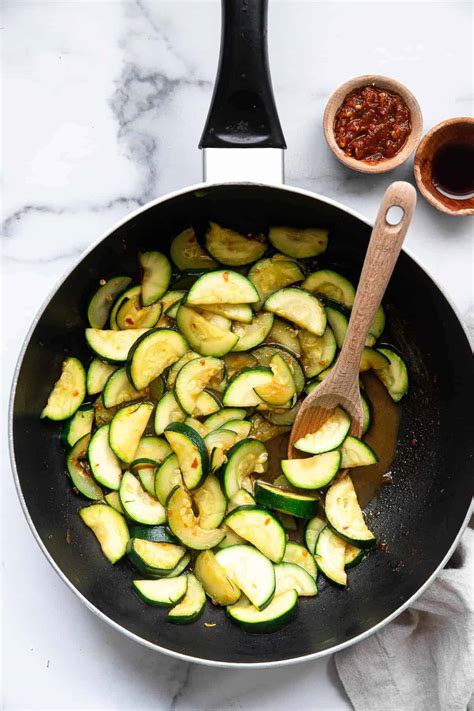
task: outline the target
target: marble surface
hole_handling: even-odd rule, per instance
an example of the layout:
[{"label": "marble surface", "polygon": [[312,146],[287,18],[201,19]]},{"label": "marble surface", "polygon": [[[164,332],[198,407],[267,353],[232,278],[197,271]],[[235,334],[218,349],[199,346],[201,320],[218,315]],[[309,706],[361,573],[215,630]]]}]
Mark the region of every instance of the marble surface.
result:
[{"label": "marble surface", "polygon": [[[197,145],[209,103],[219,47],[219,5],[218,1],[106,0],[6,0],[3,23],[3,158],[4,176],[2,246],[2,379],[3,423],[14,364],[29,323],[54,284],[92,241],[130,210],[166,192],[201,180],[201,158]],[[345,709],[351,707],[338,681],[332,658],[277,670],[251,671],[215,670],[159,656],[126,639],[91,615],[58,579],[34,543],[15,497],[3,428],[2,433],[2,495],[3,709]],[[370,72],[390,75],[406,83],[420,100],[426,130],[446,117],[472,114],[472,78],[469,74],[470,10],[469,2],[310,2],[272,0],[270,11],[270,57],[276,97],[288,145],[286,160],[287,182],[333,197],[373,218],[383,189],[393,178],[413,179],[411,162],[387,176],[362,176],[341,167],[327,150],[321,132],[322,111],[330,92],[349,77]],[[407,244],[446,290],[467,322],[474,326],[472,283],[472,220],[446,218],[420,199]]]}]

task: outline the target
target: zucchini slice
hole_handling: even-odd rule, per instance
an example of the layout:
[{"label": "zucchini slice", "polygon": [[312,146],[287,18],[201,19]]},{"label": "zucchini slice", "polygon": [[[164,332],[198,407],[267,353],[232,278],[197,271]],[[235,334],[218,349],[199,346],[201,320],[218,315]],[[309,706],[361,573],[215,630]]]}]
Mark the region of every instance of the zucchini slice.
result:
[{"label": "zucchini slice", "polygon": [[246,323],[248,324],[252,322],[253,314],[251,307],[247,304],[202,304],[199,308],[204,311],[207,311],[213,314],[238,322]]},{"label": "zucchini slice", "polygon": [[350,544],[346,543],[345,553],[344,560],[345,569],[354,567],[363,560],[367,553],[366,549],[356,547]]},{"label": "zucchini slice", "polygon": [[47,418],[54,421],[59,421],[68,419],[76,412],[82,403],[86,394],[86,374],[82,363],[76,358],[70,357],[63,362],[61,374],[59,379],[55,384],[50,394],[46,405],[41,412],[41,418]]},{"label": "zucchini slice", "polygon": [[224,228],[211,221],[206,236],[206,247],[211,256],[220,263],[231,266],[240,266],[249,264],[261,258],[265,252],[267,247],[267,243],[265,238],[262,234],[252,235],[242,235],[232,229]]},{"label": "zucchini slice", "polygon": [[191,557],[189,553],[186,553],[183,557],[179,562],[175,568],[174,568],[166,574],[160,577],[167,578],[171,578],[180,576],[187,568],[191,561]]},{"label": "zucchini slice", "polygon": [[305,569],[298,565],[290,562],[282,562],[275,566],[276,587],[275,592],[276,597],[289,591],[296,591],[299,596],[305,596],[309,597],[316,596],[318,593],[315,577],[312,577]]},{"label": "zucchini slice", "polygon": [[281,406],[293,405],[296,398],[296,387],[290,367],[285,360],[278,352],[271,359],[269,365],[273,375],[271,382],[265,385],[255,387],[256,394],[266,403],[276,407]]},{"label": "zucchini slice", "polygon": [[213,472],[217,471],[227,460],[226,452],[231,449],[238,439],[236,433],[223,427],[222,429],[213,431],[204,437],[204,441],[210,458],[210,470]]},{"label": "zucchini slice", "polygon": [[303,459],[282,460],[281,465],[282,470],[288,480],[293,486],[303,489],[319,489],[327,487],[332,481],[341,467],[341,454],[338,450],[334,450]]},{"label": "zucchini slice", "polygon": [[74,446],[75,443],[84,436],[91,433],[92,426],[94,421],[94,408],[90,404],[80,406],[73,416],[65,422],[61,434],[62,443],[70,447]]},{"label": "zucchini slice", "polygon": [[248,273],[248,277],[258,291],[260,300],[252,306],[258,311],[262,308],[264,302],[267,297],[279,289],[286,287],[303,280],[304,275],[299,265],[295,262],[282,255],[276,254],[272,258],[260,260],[252,266]]},{"label": "zucchini slice", "polygon": [[111,363],[118,363],[126,361],[131,348],[140,337],[147,333],[148,329],[130,329],[122,331],[114,330],[102,330],[87,328],[85,331],[86,342],[95,355],[104,360]]},{"label": "zucchini slice", "polygon": [[156,407],[154,418],[154,430],[157,435],[163,434],[164,431],[169,424],[184,421],[186,417],[186,413],[182,409],[178,403],[173,392],[168,392],[161,398]]},{"label": "zucchini slice", "polygon": [[300,288],[292,287],[288,287],[280,290],[268,297],[264,304],[264,309],[279,316],[288,320],[318,336],[322,336],[326,328],[326,314],[321,303],[316,297]]},{"label": "zucchini slice", "polygon": [[114,490],[104,496],[106,503],[118,512],[125,515],[125,512],[121,504],[120,499],[119,492]]},{"label": "zucchini slice", "polygon": [[288,349],[295,355],[299,357],[301,356],[301,348],[298,336],[299,329],[289,323],[277,318],[275,318],[270,332],[267,339],[269,343],[275,343]]},{"label": "zucchini slice", "polygon": [[299,566],[302,568],[315,580],[317,576],[317,567],[312,553],[310,553],[304,546],[288,540],[286,547],[283,562],[291,563]]},{"label": "zucchini slice", "polygon": [[278,409],[270,410],[266,409],[263,414],[266,419],[271,423],[278,426],[288,426],[292,425],[295,420],[301,404],[298,400],[293,407],[289,409]]},{"label": "zucchini slice", "polygon": [[150,436],[146,436],[141,438],[139,445],[135,454],[135,459],[130,465],[131,473],[136,473],[143,487],[151,496],[155,497],[155,486],[156,470],[163,460],[173,452],[167,442],[162,438]]},{"label": "zucchini slice", "polygon": [[270,384],[273,379],[273,375],[272,370],[268,367],[262,366],[258,366],[253,368],[246,368],[232,378],[223,396],[223,403],[225,407],[249,407],[257,405],[262,402],[261,398],[255,393],[255,388]]},{"label": "zucchini slice", "polygon": [[210,356],[204,356],[190,361],[179,370],[175,383],[175,394],[180,406],[187,414],[192,416],[195,411],[197,402],[203,391],[212,379],[223,380],[225,373],[225,369],[223,361],[217,358]]},{"label": "zucchini slice", "polygon": [[299,259],[314,257],[322,253],[327,249],[328,239],[328,230],[320,228],[302,228],[283,226],[270,227],[269,235],[269,239],[272,245],[279,251],[288,256]]},{"label": "zucchini slice", "polygon": [[129,533],[127,525],[123,516],[112,507],[102,504],[94,504],[87,507],[80,509],[79,514],[84,523],[92,530],[95,535],[106,558],[113,564],[125,555],[129,538]]},{"label": "zucchini slice", "polygon": [[280,522],[267,511],[256,507],[251,507],[244,506],[236,509],[226,516],[225,523],[229,527],[242,538],[252,544],[264,555],[275,563],[279,563],[283,558],[285,552],[286,542],[286,535],[283,527]]},{"label": "zucchini slice", "polygon": [[227,607],[227,613],[231,619],[237,623],[246,631],[252,633],[269,633],[277,631],[290,622],[295,613],[298,599],[298,595],[296,590],[289,590],[288,592],[275,596],[268,606],[264,610],[259,609],[250,603],[248,599],[242,598],[235,604]]},{"label": "zucchini slice", "polygon": [[307,495],[295,493],[272,485],[258,479],[255,483],[255,497],[258,505],[301,518],[312,518],[315,514],[318,507],[318,499]]},{"label": "zucchini slice", "polygon": [[93,500],[99,500],[103,498],[103,492],[94,479],[91,473],[89,463],[87,459],[87,454],[90,441],[90,435],[88,434],[78,440],[67,455],[66,464],[68,472],[73,484],[79,492],[86,497]]},{"label": "zucchini slice", "polygon": [[162,305],[158,302],[150,306],[142,306],[140,299],[140,292],[139,287],[135,292],[127,297],[122,299],[119,307],[114,313],[115,323],[118,329],[122,330],[154,327],[160,318],[162,310]]},{"label": "zucchini slice", "polygon": [[209,530],[204,529],[200,525],[199,517],[195,516],[193,509],[193,502],[191,496],[186,490],[178,485],[171,493],[168,499],[167,506],[168,523],[171,530],[176,537],[187,547],[196,550],[204,550],[215,547],[221,542],[224,537],[224,531],[217,528]]},{"label": "zucchini slice", "polygon": [[144,458],[136,458],[129,466],[131,473],[137,476],[144,490],[153,497],[155,497],[155,481],[156,463],[152,460]]},{"label": "zucchini slice", "polygon": [[361,393],[362,406],[364,415],[364,419],[363,423],[362,434],[363,435],[367,432],[370,427],[372,418],[372,406],[369,400]]},{"label": "zucchini slice", "polygon": [[149,392],[146,389],[138,390],[132,385],[128,377],[125,366],[114,371],[107,381],[103,391],[103,401],[104,407],[109,408],[139,399],[145,398]]},{"label": "zucchini slice", "polygon": [[224,518],[226,511],[227,501],[222,491],[220,483],[216,476],[209,474],[203,484],[193,492],[193,499],[195,506],[198,510],[200,527],[205,530],[210,530],[215,529],[220,525]]},{"label": "zucchini slice", "polygon": [[183,486],[183,481],[177,457],[174,453],[165,458],[165,459],[157,469],[155,477],[155,496],[164,507],[170,494],[176,486]]},{"label": "zucchini slice", "polygon": [[150,403],[146,402],[138,404],[132,404],[122,408],[114,415],[110,424],[109,437],[110,446],[120,460],[129,465],[135,459],[135,455],[141,438],[145,430],[154,406]]},{"label": "zucchini slice", "polygon": [[233,349],[234,352],[240,352],[249,350],[261,344],[267,337],[272,327],[274,318],[273,314],[262,312],[254,317],[253,321],[249,324],[235,323],[232,326],[232,332],[238,336],[238,340]]},{"label": "zucchini slice", "polygon": [[132,278],[125,276],[117,276],[109,280],[105,283],[101,285],[92,298],[89,304],[87,314],[89,323],[92,328],[101,329],[106,325],[114,301],[129,285]]},{"label": "zucchini slice", "polygon": [[236,353],[230,352],[223,357],[228,377],[232,377],[243,369],[256,366],[258,363],[254,355],[247,352]]},{"label": "zucchini slice", "polygon": [[388,362],[382,368],[375,367],[374,373],[385,386],[389,394],[393,401],[397,402],[401,400],[403,396],[407,393],[409,385],[408,372],[405,362],[399,355],[389,348],[377,348],[377,352],[387,358]]},{"label": "zucchini slice", "polygon": [[201,482],[209,471],[209,459],[205,443],[200,435],[192,428],[184,424],[179,423],[169,424],[164,433],[164,434],[171,448],[178,458],[179,465],[185,484],[188,489],[193,489],[199,486]]},{"label": "zucchini slice", "polygon": [[355,289],[349,280],[336,272],[328,269],[324,269],[313,272],[306,277],[301,286],[304,289],[314,294],[331,300],[348,308],[352,308],[355,297]]},{"label": "zucchini slice", "polygon": [[228,421],[222,429],[233,432],[237,435],[238,440],[244,439],[249,437],[250,432],[252,428],[252,423],[246,420],[239,420],[237,419]]},{"label": "zucchini slice", "polygon": [[121,480],[119,492],[122,506],[128,517],[139,523],[150,525],[157,525],[166,522],[166,515],[165,510],[162,504],[143,489],[139,481],[134,475],[129,472],[125,472]]},{"label": "zucchini slice", "polygon": [[102,392],[105,385],[110,376],[118,367],[118,366],[103,362],[97,358],[94,358],[88,367],[86,379],[87,393],[90,395],[98,394]]},{"label": "zucchini slice", "polygon": [[382,334],[384,330],[386,321],[384,309],[383,309],[382,305],[379,305],[376,314],[372,323],[369,330],[369,336],[371,341],[366,344],[372,347],[376,341]]},{"label": "zucchini slice", "polygon": [[224,491],[230,501],[240,488],[252,489],[252,482],[251,475],[265,473],[268,468],[268,453],[264,444],[257,440],[249,438],[236,443],[227,454],[227,462],[224,468],[222,476]]},{"label": "zucchini slice", "polygon": [[372,448],[367,444],[361,440],[353,436],[347,436],[342,445],[340,450],[341,458],[340,468],[343,469],[374,464],[378,461],[378,457]]},{"label": "zucchini slice", "polygon": [[238,336],[230,331],[225,331],[206,319],[196,310],[180,304],[177,314],[176,321],[178,327],[192,348],[201,355],[220,356],[224,355],[233,349],[238,340]]},{"label": "zucchini slice", "polygon": [[180,270],[197,269],[213,269],[217,267],[217,262],[199,245],[193,228],[190,227],[184,230],[173,239],[170,249],[170,254],[174,263]]},{"label": "zucchini slice", "polygon": [[328,323],[332,330],[336,341],[337,346],[340,350],[343,345],[348,327],[348,320],[345,314],[341,311],[330,306],[326,306],[325,309]]},{"label": "zucchini slice", "polygon": [[222,410],[206,418],[204,422],[205,426],[211,431],[213,431],[223,427],[228,422],[232,420],[243,420],[246,416],[246,410],[242,408],[223,408]]},{"label": "zucchini slice", "polygon": [[213,304],[250,304],[258,302],[259,298],[257,291],[249,279],[237,272],[226,270],[219,270],[206,274],[198,278],[189,291],[186,299],[188,305]]},{"label": "zucchini slice", "polygon": [[327,526],[321,530],[316,542],[315,557],[317,565],[326,578],[335,583],[341,586],[346,586],[347,582],[347,574],[345,571],[345,550],[346,546],[345,541],[334,534],[330,528]]},{"label": "zucchini slice", "polygon": [[311,378],[318,375],[332,364],[335,358],[337,349],[336,339],[330,326],[327,326],[323,336],[317,336],[304,329],[301,329],[298,336],[302,353],[302,361],[306,377]]},{"label": "zucchini slice", "polygon": [[192,622],[199,618],[203,611],[205,606],[206,598],[203,586],[200,582],[193,574],[189,573],[187,576],[187,589],[183,600],[169,611],[167,617],[167,621],[177,624],[187,624]]},{"label": "zucchini slice", "polygon": [[200,394],[197,400],[194,412],[194,417],[206,417],[219,411],[222,406],[220,401],[215,393],[208,390],[203,390]]},{"label": "zucchini slice", "polygon": [[240,598],[241,592],[239,588],[232,582],[222,567],[218,562],[213,552],[208,550],[202,552],[198,555],[195,563],[194,572],[197,578],[202,584],[206,593],[211,599],[215,603],[222,605],[232,605]]},{"label": "zucchini slice", "polygon": [[345,476],[330,487],[325,497],[325,513],[329,525],[335,532],[339,536],[349,543],[361,547],[371,546],[375,541],[375,536],[368,528],[365,522],[352,481],[349,476]]},{"label": "zucchini slice", "polygon": [[275,574],[273,564],[260,552],[255,548],[246,544],[232,546],[219,550],[215,555],[217,561],[231,580],[249,599],[258,609],[263,609],[268,605],[274,595],[275,587]]},{"label": "zucchini slice", "polygon": [[191,427],[203,438],[209,433],[207,428],[205,425],[195,418],[189,416],[184,420],[184,424]]},{"label": "zucchini slice", "polygon": [[229,513],[237,508],[244,506],[255,506],[255,499],[249,492],[244,489],[239,489],[236,493],[228,503],[227,506],[227,513]]},{"label": "zucchini slice", "polygon": [[130,530],[131,537],[144,539],[149,541],[179,544],[179,542],[165,525],[156,525],[152,526],[144,525],[134,525]]},{"label": "zucchini slice", "polygon": [[138,570],[145,575],[152,577],[160,577],[167,574],[177,566],[184,556],[186,552],[182,546],[170,543],[159,541],[149,541],[142,538],[130,538],[127,547],[127,554],[130,561],[134,566]]},{"label": "zucchini slice", "polygon": [[175,331],[168,329],[153,329],[144,334],[134,345],[130,351],[127,363],[127,370],[130,380],[137,390],[144,388],[156,378],[168,367],[177,361],[187,351],[187,344],[183,337]]},{"label": "zucchini slice", "polygon": [[141,289],[139,285],[135,285],[127,289],[118,296],[115,301],[110,312],[109,322],[111,330],[120,330],[116,320],[117,313],[125,301],[130,300],[135,300],[140,298]]},{"label": "zucchini slice", "polygon": [[351,421],[349,415],[340,407],[336,407],[333,412],[316,432],[307,434],[295,442],[295,448],[301,451],[313,454],[320,454],[331,451],[340,447],[347,435],[351,425]]},{"label": "zucchini slice", "polygon": [[286,348],[278,344],[268,343],[257,348],[253,351],[253,355],[257,358],[259,364],[268,367],[273,356],[277,353],[284,359],[288,366],[294,379],[297,396],[303,391],[305,384],[305,376],[297,356]]},{"label": "zucchini slice", "polygon": [[186,575],[177,577],[157,579],[153,580],[133,580],[132,585],[140,597],[149,604],[161,607],[169,607],[178,603],[185,596],[188,582]]},{"label": "zucchini slice", "polygon": [[187,363],[192,360],[200,357],[200,354],[196,352],[191,350],[187,350],[170,368],[167,374],[166,379],[167,385],[170,390],[174,387],[176,379],[180,369]]},{"label": "zucchini slice", "polygon": [[158,302],[167,291],[171,278],[172,271],[170,262],[164,254],[154,251],[139,254],[139,261],[143,271],[143,275],[141,287],[141,301],[143,306],[147,307]]},{"label": "zucchini slice", "polygon": [[122,476],[122,471],[120,461],[111,448],[109,442],[109,433],[110,425],[106,424],[97,429],[90,441],[88,449],[88,456],[91,470],[96,481],[110,489],[115,490],[119,489]]},{"label": "zucchini slice", "polygon": [[305,542],[308,549],[311,554],[314,555],[316,546],[316,542],[320,532],[327,525],[324,519],[319,515],[311,519],[307,524],[305,531]]},{"label": "zucchini slice", "polygon": [[361,372],[365,372],[372,369],[373,371],[384,369],[389,363],[388,357],[383,353],[378,350],[368,347],[364,347],[361,359],[361,362],[359,370]]}]

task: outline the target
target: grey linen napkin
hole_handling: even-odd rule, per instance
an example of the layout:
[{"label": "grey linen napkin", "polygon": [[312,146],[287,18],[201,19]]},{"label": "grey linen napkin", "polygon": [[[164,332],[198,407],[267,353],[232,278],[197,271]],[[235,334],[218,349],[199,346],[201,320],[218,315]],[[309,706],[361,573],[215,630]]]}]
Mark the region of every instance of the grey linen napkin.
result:
[{"label": "grey linen napkin", "polygon": [[338,674],[356,711],[463,711],[474,708],[473,698],[474,686],[474,596],[473,592],[474,570],[474,530],[467,528],[457,549],[445,568],[441,571],[431,586],[402,614],[379,632],[356,645],[337,653],[335,658]]}]

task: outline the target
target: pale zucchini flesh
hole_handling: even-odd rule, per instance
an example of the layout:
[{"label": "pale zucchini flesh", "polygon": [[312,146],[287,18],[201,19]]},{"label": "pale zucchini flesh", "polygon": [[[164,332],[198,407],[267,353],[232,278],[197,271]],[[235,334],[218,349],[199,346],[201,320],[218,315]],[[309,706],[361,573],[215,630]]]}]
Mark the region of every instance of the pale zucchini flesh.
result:
[{"label": "pale zucchini flesh", "polygon": [[268,453],[264,444],[257,440],[249,438],[236,443],[227,454],[227,460],[222,475],[223,486],[226,495],[229,500],[242,488],[251,489],[252,485],[252,475],[257,475],[265,473],[268,468]]},{"label": "pale zucchini flesh", "polygon": [[175,384],[175,394],[181,407],[187,414],[192,416],[195,411],[199,397],[212,379],[222,380],[224,376],[224,362],[216,357],[208,356],[194,359],[190,361],[182,367],[178,373]]},{"label": "pale zucchini flesh", "polygon": [[330,487],[326,495],[325,502],[325,513],[329,524],[334,531],[345,540],[350,543],[362,547],[370,545],[375,542],[375,536],[366,525],[362,511],[350,476],[345,476]]},{"label": "pale zucchini flesh", "polygon": [[143,270],[143,275],[141,287],[141,301],[144,306],[149,306],[157,302],[165,293],[168,288],[171,278],[171,265],[167,257],[159,252],[151,251],[140,254],[139,258],[140,264]]},{"label": "pale zucchini flesh", "polygon": [[225,570],[218,562],[213,552],[209,550],[200,553],[196,559],[194,571],[195,575],[202,584],[207,595],[216,603],[222,605],[230,605],[235,603],[240,597],[241,591],[226,574]]},{"label": "pale zucchini flesh", "polygon": [[122,475],[122,471],[120,461],[111,448],[109,442],[109,433],[110,425],[104,425],[97,429],[90,441],[88,452],[88,456],[91,469],[95,479],[101,484],[112,490],[119,490]]},{"label": "pale zucchini flesh", "polygon": [[225,520],[227,526],[229,527],[242,538],[251,543],[264,555],[275,563],[279,563],[283,558],[285,552],[286,542],[286,537],[285,532],[281,524],[269,511],[255,507],[250,508],[244,507],[236,509],[227,516]]},{"label": "pale zucchini flesh", "polygon": [[200,525],[199,517],[196,516],[193,510],[193,502],[190,494],[183,487],[177,487],[169,496],[166,507],[169,527],[175,536],[186,546],[194,550],[204,550],[216,547],[224,537],[224,533],[221,529],[217,528],[209,530],[203,529]]},{"label": "pale zucchini flesh", "polygon": [[155,379],[162,374],[165,369],[177,361],[187,351],[187,344],[183,337],[178,333],[169,329],[156,329],[150,331],[135,344],[130,353],[127,365],[129,377],[136,389],[145,388]]},{"label": "pale zucchini flesh", "polygon": [[86,379],[87,389],[87,394],[92,395],[97,394],[102,392],[110,376],[119,366],[106,363],[95,357],[90,364],[87,373]]},{"label": "pale zucchini flesh", "polygon": [[245,631],[253,633],[269,633],[274,632],[280,629],[290,621],[296,609],[298,597],[296,590],[290,590],[286,592],[275,596],[266,608],[260,609],[249,602],[249,600],[242,598],[235,604],[227,607],[227,612],[231,619],[238,623]]},{"label": "pale zucchini flesh", "polygon": [[200,527],[205,530],[209,530],[216,529],[221,523],[225,515],[227,502],[218,479],[215,475],[209,474],[202,485],[193,492],[193,498],[194,504],[198,511]]},{"label": "pale zucchini flesh", "polygon": [[158,468],[155,475],[155,496],[164,507],[170,494],[177,486],[183,486],[183,481],[181,472],[176,454],[173,453],[166,457]]},{"label": "pale zucchini flesh", "polygon": [[261,366],[254,367],[243,370],[231,380],[223,396],[223,403],[225,407],[249,407],[257,405],[262,402],[261,398],[257,395],[255,389],[270,384],[273,379],[273,375],[272,371],[269,367]]},{"label": "pale zucchini flesh", "polygon": [[229,270],[218,270],[200,277],[189,290],[186,303],[190,306],[204,304],[250,304],[258,302],[259,298],[257,291],[251,282],[244,276],[237,272]]},{"label": "pale zucchini flesh", "polygon": [[138,479],[130,472],[125,472],[122,478],[119,491],[120,495],[121,504],[127,515],[133,520],[146,525],[157,525],[166,522],[166,513],[162,504],[156,499],[144,491]]},{"label": "pale zucchini flesh", "polygon": [[220,549],[215,555],[218,562],[232,581],[249,599],[259,610],[265,608],[270,602],[275,590],[275,576],[274,567],[270,560],[256,549],[249,545],[243,544]]},{"label": "pale zucchini flesh", "polygon": [[295,448],[301,451],[312,454],[320,454],[331,451],[337,448],[341,445],[348,433],[351,425],[350,417],[347,414],[341,407],[337,407],[334,411],[317,431],[308,433],[303,437],[299,439],[295,442]]},{"label": "pale zucchini flesh", "polygon": [[298,259],[314,257],[322,253],[327,249],[328,239],[328,230],[321,228],[314,228],[312,227],[302,228],[286,226],[276,226],[270,228],[269,235],[269,240],[275,248],[284,254]]},{"label": "pale zucchini flesh", "polygon": [[239,337],[233,348],[233,352],[241,352],[249,350],[261,344],[267,337],[272,327],[274,318],[273,314],[262,312],[254,317],[251,323],[246,324],[234,322],[232,326],[232,332]]},{"label": "pale zucchini flesh", "polygon": [[264,304],[264,309],[301,327],[318,336],[322,336],[326,328],[327,319],[326,314],[322,305],[316,297],[300,288],[289,287],[280,290],[268,297]]},{"label": "pale zucchini flesh", "polygon": [[409,385],[408,372],[406,365],[402,358],[392,350],[388,348],[378,348],[377,352],[387,358],[388,362],[383,367],[374,369],[375,374],[385,386],[389,394],[394,402],[399,402],[408,390]]},{"label": "pale zucchini flesh", "polygon": [[41,412],[41,417],[56,421],[65,420],[73,416],[83,402],[86,392],[86,373],[80,361],[76,358],[67,358],[63,363],[60,377],[54,386],[50,394],[46,405]]},{"label": "pale zucchini flesh", "polygon": [[266,239],[261,234],[248,236],[240,234],[234,230],[222,227],[214,222],[210,222],[209,228],[206,234],[206,248],[213,258],[222,264],[233,266],[239,266],[249,264],[261,258],[265,252],[267,247]]},{"label": "pale zucchini flesh", "polygon": [[151,403],[143,402],[139,404],[132,404],[122,408],[114,415],[110,424],[109,437],[110,446],[118,458],[129,465],[134,459],[141,438],[145,430],[151,415],[153,408]]},{"label": "pale zucchini flesh", "polygon": [[341,456],[341,460],[340,467],[343,469],[374,464],[378,461],[378,457],[372,448],[367,444],[361,440],[353,436],[347,436],[342,445],[340,450]]},{"label": "pale zucchini flesh", "polygon": [[276,353],[271,359],[269,365],[273,375],[271,382],[266,385],[256,387],[255,392],[263,401],[275,407],[281,406],[293,405],[296,398],[296,385],[292,373],[288,364],[280,354]]},{"label": "pale zucchini flesh", "polygon": [[187,228],[177,235],[172,241],[170,251],[171,257],[176,266],[181,270],[192,269],[213,269],[218,266],[214,259],[199,245],[193,228]]},{"label": "pale zucchini flesh", "polygon": [[171,609],[167,616],[168,621],[178,624],[187,624],[196,620],[203,612],[206,600],[204,589],[199,580],[192,574],[187,574],[187,588],[186,593],[182,601]]},{"label": "pale zucchini flesh", "polygon": [[277,596],[292,590],[296,591],[299,596],[305,596],[309,597],[316,596],[318,593],[315,577],[312,577],[305,569],[298,565],[290,562],[282,562],[275,566],[276,585],[275,594]]},{"label": "pale zucchini flesh", "polygon": [[344,587],[347,583],[347,574],[345,570],[345,550],[346,546],[345,541],[338,537],[329,527],[324,527],[320,533],[316,541],[315,556],[317,566],[326,577],[333,582]]},{"label": "pale zucchini flesh", "polygon": [[144,399],[147,395],[147,389],[137,390],[130,381],[127,374],[126,368],[120,368],[111,374],[105,385],[103,392],[103,402],[105,407],[109,408],[139,399]]},{"label": "pale zucchini flesh", "polygon": [[341,452],[334,450],[303,459],[282,460],[281,465],[282,470],[290,483],[297,488],[306,489],[320,489],[329,485],[336,475],[341,466]]},{"label": "pale zucchini flesh", "polygon": [[154,579],[156,580],[136,580],[132,581],[133,586],[141,598],[147,603],[161,607],[169,607],[178,603],[185,595],[187,588],[187,576],[179,576],[181,577]]},{"label": "pale zucchini flesh", "polygon": [[92,328],[102,329],[106,325],[113,303],[117,296],[123,292],[130,285],[131,278],[127,276],[117,276],[109,280],[104,284],[101,285],[92,298],[89,304],[87,313],[89,323]]},{"label": "pale zucchini flesh", "polygon": [[317,573],[317,567],[312,553],[310,553],[306,547],[289,540],[286,546],[283,562],[290,563],[297,565],[304,569],[313,579],[316,579]]},{"label": "pale zucchini flesh", "polygon": [[79,513],[83,521],[94,533],[106,558],[113,564],[119,560],[125,555],[129,538],[129,533],[127,525],[123,516],[112,507],[102,504],[95,504],[84,508],[80,509]]},{"label": "pale zucchini flesh", "polygon": [[281,288],[287,287],[304,279],[304,275],[298,263],[289,259],[283,255],[275,255],[271,258],[262,260],[254,264],[249,271],[248,277],[258,291],[260,299],[257,303],[253,305],[255,310],[260,310],[266,298],[271,294]]},{"label": "pale zucchini flesh", "polygon": [[316,271],[308,275],[302,284],[302,288],[310,292],[329,299],[351,309],[355,298],[355,290],[350,281],[338,273],[328,269]]},{"label": "pale zucchini flesh", "polygon": [[230,331],[223,330],[205,318],[196,310],[187,306],[181,305],[178,310],[176,319],[178,327],[185,337],[191,347],[201,355],[221,356],[231,351],[237,342],[239,337]]},{"label": "pale zucchini flesh", "polygon": [[126,361],[131,348],[139,338],[145,334],[149,329],[130,329],[122,331],[110,330],[103,330],[87,328],[85,332],[86,340],[92,351],[99,357],[111,363],[120,363]]}]

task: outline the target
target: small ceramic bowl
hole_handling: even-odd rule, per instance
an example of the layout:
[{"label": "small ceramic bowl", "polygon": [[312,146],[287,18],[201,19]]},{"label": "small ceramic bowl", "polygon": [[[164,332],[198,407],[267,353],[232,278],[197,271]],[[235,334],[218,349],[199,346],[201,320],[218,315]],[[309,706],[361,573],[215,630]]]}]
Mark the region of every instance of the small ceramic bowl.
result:
[{"label": "small ceramic bowl", "polygon": [[427,201],[441,212],[454,216],[461,216],[474,215],[474,197],[463,199],[458,199],[446,196],[437,190],[432,181],[432,160],[437,151],[447,143],[462,141],[474,143],[474,118],[466,117],[460,117],[443,121],[430,130],[421,141],[416,152],[414,164],[414,174],[418,188]]},{"label": "small ceramic bowl", "polygon": [[[402,164],[413,152],[421,137],[422,129],[422,116],[420,107],[414,95],[401,83],[388,77],[380,75],[363,75],[350,80],[338,88],[329,99],[325,111],[323,121],[323,128],[326,140],[333,153],[342,163],[356,171],[375,174],[387,172]],[[411,131],[405,143],[401,149],[394,157],[372,164],[347,156],[337,144],[334,133],[334,122],[336,113],[347,95],[354,90],[369,85],[373,85],[378,88],[400,95],[410,110],[411,116]]]}]

